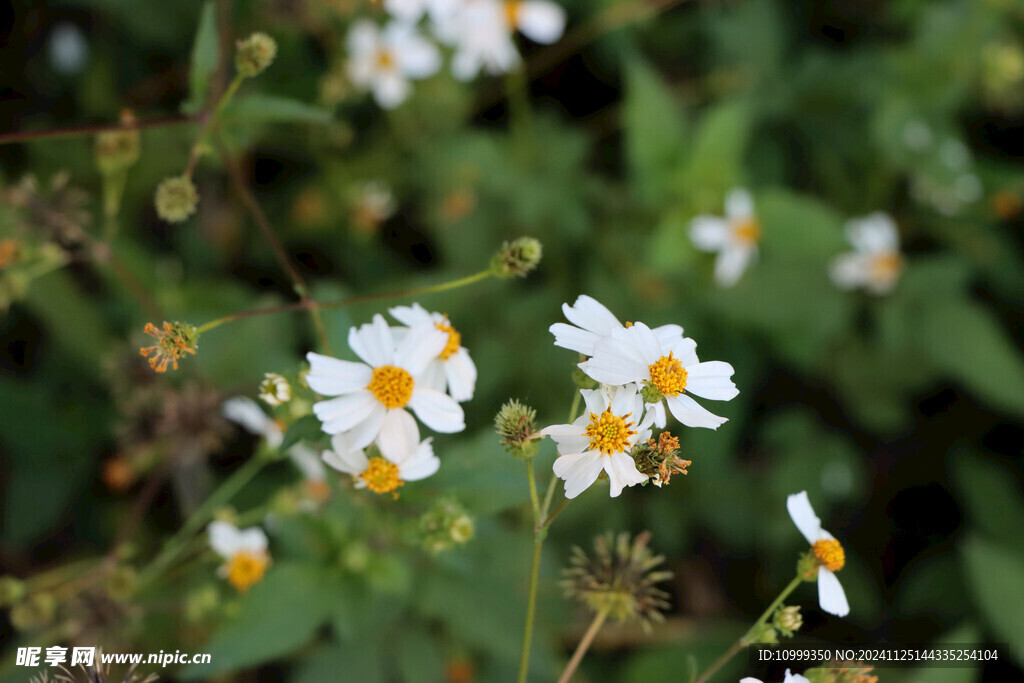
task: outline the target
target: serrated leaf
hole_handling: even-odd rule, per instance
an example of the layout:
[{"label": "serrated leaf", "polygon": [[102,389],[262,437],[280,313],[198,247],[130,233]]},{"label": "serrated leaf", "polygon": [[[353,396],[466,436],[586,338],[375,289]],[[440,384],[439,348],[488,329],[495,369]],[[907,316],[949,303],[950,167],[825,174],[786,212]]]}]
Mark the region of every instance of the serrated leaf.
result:
[{"label": "serrated leaf", "polygon": [[252,93],[232,101],[223,112],[223,119],[249,123],[274,123],[278,122],[320,124],[329,123],[333,118],[332,112],[291,98],[257,93]]},{"label": "serrated leaf", "polygon": [[211,79],[219,61],[219,48],[216,21],[215,2],[207,2],[203,7],[193,46],[189,79],[189,99],[180,106],[184,114],[195,114],[202,110],[205,105]]},{"label": "serrated leaf", "polygon": [[979,611],[999,641],[1008,643],[1013,657],[1020,663],[1024,663],[1024,612],[1021,608],[1024,603],[1024,558],[1017,552],[978,536],[972,536],[960,547],[967,582]]}]

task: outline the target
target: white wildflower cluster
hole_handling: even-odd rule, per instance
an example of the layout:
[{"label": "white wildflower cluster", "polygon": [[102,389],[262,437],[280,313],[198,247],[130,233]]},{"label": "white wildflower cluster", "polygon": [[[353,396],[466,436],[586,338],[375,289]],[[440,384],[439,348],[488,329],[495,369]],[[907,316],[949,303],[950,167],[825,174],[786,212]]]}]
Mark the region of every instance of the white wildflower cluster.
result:
[{"label": "white wildflower cluster", "polygon": [[[855,250],[838,256],[830,263],[830,276],[834,284],[841,289],[862,289],[873,294],[886,294],[892,290],[903,268],[903,258],[899,248],[899,237],[895,221],[885,212],[876,212],[865,217],[848,220],[846,227],[847,239]],[[753,199],[748,191],[737,187],[726,196],[724,216],[699,215],[692,220],[690,226],[691,240],[698,249],[717,254],[714,272],[715,282],[722,287],[730,287],[736,284],[744,272],[756,259],[762,234],[761,224],[755,213]]]},{"label": "white wildflower cluster", "polygon": [[355,86],[372,92],[378,104],[385,109],[395,108],[407,99],[411,91],[411,81],[426,78],[438,72],[442,66],[441,45],[451,52],[451,71],[457,79],[469,81],[480,73],[501,74],[512,70],[521,60],[512,35],[517,31],[538,43],[549,44],[559,40],[564,30],[567,16],[560,6],[548,0],[385,0],[384,6],[391,19],[383,28],[366,19],[355,22],[348,33],[348,77]]},{"label": "white wildflower cluster", "polygon": [[579,364],[579,369],[602,386],[592,390],[581,390],[585,408],[582,415],[570,424],[549,426],[541,432],[557,441],[560,457],[554,462],[553,472],[565,481],[565,496],[571,499],[594,483],[603,470],[609,476],[611,497],[618,496],[624,487],[646,482],[650,477],[639,470],[631,453],[635,445],[649,440],[652,426],[666,426],[666,409],[684,426],[715,429],[728,420],[711,413],[696,402],[691,395],[714,400],[732,400],[739,392],[732,380],[733,366],[719,361],[699,362],[696,352],[696,341],[685,336],[679,325],[667,325],[653,329],[641,322],[623,324],[605,307],[589,296],[580,296],[572,306],[563,305],[563,312],[571,324],[556,323],[549,329],[555,337],[555,345],[575,351],[590,358]]},{"label": "white wildflower cluster", "polygon": [[456,330],[442,314],[429,312],[418,304],[390,308],[389,313],[403,325],[391,327],[382,315],[375,315],[372,322],[349,330],[348,343],[360,362],[342,360],[311,352],[307,356],[311,367],[306,379],[310,389],[327,398],[312,405],[314,413],[323,424],[323,430],[332,436],[332,450],[323,453],[323,460],[331,467],[353,476],[357,487],[365,487],[376,493],[392,493],[406,481],[422,480],[438,470],[440,462],[433,452],[431,437],[422,440],[417,419],[438,433],[457,433],[465,428],[463,408],[458,404],[473,398],[477,371]]}]

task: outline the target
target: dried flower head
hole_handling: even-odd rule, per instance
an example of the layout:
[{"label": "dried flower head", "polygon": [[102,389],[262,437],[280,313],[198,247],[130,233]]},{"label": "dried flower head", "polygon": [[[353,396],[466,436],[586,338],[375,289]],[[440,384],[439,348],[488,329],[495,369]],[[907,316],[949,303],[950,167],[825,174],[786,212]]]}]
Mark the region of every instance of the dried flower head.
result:
[{"label": "dried flower head", "polygon": [[665,620],[661,612],[668,607],[668,594],[654,585],[672,577],[672,571],[653,571],[664,560],[663,556],[653,554],[647,546],[650,536],[649,532],[639,533],[631,543],[629,534],[623,533],[616,537],[610,532],[595,538],[593,557],[589,557],[578,547],[574,547],[570,567],[564,570],[561,584],[567,597],[575,598],[597,613],[605,612],[616,620],[623,621],[633,618],[639,619],[645,631],[649,630],[652,623]]},{"label": "dried flower head", "polygon": [[97,135],[94,149],[97,165],[102,174],[107,175],[127,170],[138,161],[140,154],[140,131],[134,126],[135,118],[130,110],[126,109],[121,114],[122,129],[103,132]]},{"label": "dried flower head", "polygon": [[236,42],[236,68],[241,75],[247,77],[254,77],[270,66],[276,57],[277,49],[276,41],[265,33],[256,32],[244,39]]},{"label": "dried flower head", "polygon": [[495,418],[496,431],[502,438],[500,443],[514,456],[521,459],[529,459],[535,456],[539,447],[538,440],[542,437],[536,427],[536,410],[522,403],[514,398],[504,404]]},{"label": "dried flower head", "polygon": [[133,664],[121,675],[112,674],[110,663],[102,663],[102,649],[98,649],[94,655],[92,664],[80,664],[81,679],[72,671],[63,666],[59,666],[59,672],[52,675],[46,670],[31,679],[31,683],[77,683],[81,681],[88,683],[155,683],[161,679],[155,674],[150,674],[143,676],[135,672],[138,664]]},{"label": "dried flower head", "polygon": [[160,218],[168,222],[175,223],[186,221],[196,210],[199,199],[198,191],[193,183],[187,176],[165,178],[158,187],[155,196],[155,207]]},{"label": "dried flower head", "polygon": [[176,321],[172,323],[165,321],[161,330],[151,323],[147,323],[143,332],[157,339],[157,344],[147,347],[140,348],[140,354],[148,359],[150,366],[157,372],[164,373],[170,364],[174,370],[178,370],[178,360],[185,354],[195,355],[199,335],[195,326]]},{"label": "dried flower head", "polygon": [[657,487],[669,483],[672,475],[677,473],[688,474],[687,469],[693,462],[678,457],[679,445],[679,439],[666,431],[659,434],[657,442],[652,439],[637,443],[630,454],[634,459],[638,471],[648,476]]},{"label": "dried flower head", "polygon": [[538,266],[541,260],[543,251],[541,242],[531,237],[521,237],[509,242],[505,242],[502,247],[493,257],[491,263],[491,269],[497,277],[509,277],[516,276],[523,277]]},{"label": "dried flower head", "polygon": [[91,221],[90,213],[85,207],[90,197],[87,193],[70,185],[70,175],[66,171],[53,175],[48,192],[42,191],[35,176],[27,175],[16,184],[0,190],[0,201],[19,212],[20,223],[24,229],[42,233],[44,238],[67,248],[76,247],[84,241],[87,228]]}]

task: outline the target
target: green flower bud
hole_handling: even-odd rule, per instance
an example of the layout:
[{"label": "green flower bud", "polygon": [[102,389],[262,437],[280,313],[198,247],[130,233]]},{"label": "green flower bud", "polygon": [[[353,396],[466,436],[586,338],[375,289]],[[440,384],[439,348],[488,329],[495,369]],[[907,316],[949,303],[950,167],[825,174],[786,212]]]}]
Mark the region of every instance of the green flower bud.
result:
[{"label": "green flower bud", "polygon": [[495,425],[497,433],[502,436],[501,443],[507,451],[517,458],[527,460],[533,458],[538,451],[540,434],[536,429],[536,411],[532,408],[513,399],[504,404],[495,418]]},{"label": "green flower bud", "polygon": [[125,110],[121,116],[121,123],[126,127],[121,130],[106,131],[97,135],[94,148],[97,165],[102,174],[107,175],[128,169],[138,161],[140,154],[140,134],[138,129],[133,127],[135,120],[130,110]]},{"label": "green flower bud", "polygon": [[183,222],[195,212],[199,199],[198,191],[190,179],[184,176],[166,178],[158,187],[155,196],[155,207],[160,218],[168,222],[174,223]]},{"label": "green flower bud", "polygon": [[507,277],[516,276],[523,277],[538,266],[542,257],[542,245],[537,239],[529,237],[521,237],[509,242],[505,242],[500,250],[493,257],[491,263],[491,270],[497,277]]},{"label": "green flower bud", "polygon": [[244,40],[239,40],[236,44],[237,49],[235,62],[237,71],[244,77],[254,77],[270,66],[276,57],[277,45],[273,38],[262,32],[252,34]]},{"label": "green flower bud", "polygon": [[773,614],[773,623],[778,631],[784,636],[790,637],[802,627],[802,617],[800,613],[800,606],[782,606]]},{"label": "green flower bud", "polygon": [[469,542],[474,535],[475,527],[473,520],[456,500],[449,498],[442,498],[435,503],[433,507],[421,516],[419,522],[419,531],[423,547],[429,552],[436,554],[449,549],[457,545],[463,545]]},{"label": "green flower bud", "polygon": [[770,624],[763,624],[751,630],[743,640],[751,644],[774,644],[778,642],[777,634],[774,627]]}]

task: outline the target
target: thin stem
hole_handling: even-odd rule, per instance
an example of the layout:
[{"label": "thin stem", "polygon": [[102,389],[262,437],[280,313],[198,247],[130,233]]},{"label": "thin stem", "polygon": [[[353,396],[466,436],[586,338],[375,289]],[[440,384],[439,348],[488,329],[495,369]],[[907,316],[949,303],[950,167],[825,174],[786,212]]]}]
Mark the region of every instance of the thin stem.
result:
[{"label": "thin stem", "polygon": [[568,498],[564,498],[555,510],[546,516],[541,524],[537,528],[538,533],[546,533],[548,528],[554,520],[567,506],[570,502],[572,500]]},{"label": "thin stem", "polygon": [[549,483],[541,509],[541,519],[546,518],[552,501],[554,492],[558,481],[558,477],[552,476]]},{"label": "thin stem", "polygon": [[245,485],[249,483],[269,461],[267,458],[254,457],[236,471],[215,490],[205,502],[191,514],[182,527],[165,545],[163,549],[152,562],[139,573],[139,586],[144,585],[158,576],[178,555],[197,531],[202,528],[218,509],[229,502]]},{"label": "thin stem", "polygon": [[198,332],[202,333],[216,328],[224,324],[248,317],[313,309],[334,309],[379,300],[424,295],[453,289],[475,283],[493,275],[493,271],[489,269],[460,279],[429,286],[398,291],[356,296],[327,302],[318,302],[314,300],[301,301],[294,303],[243,311],[210,321],[198,327]]},{"label": "thin stem", "polygon": [[536,535],[534,541],[527,611],[518,677],[518,683],[526,683],[529,664],[533,627],[535,616],[541,554],[544,538],[540,535]]},{"label": "thin stem", "polygon": [[568,422],[571,423],[575,420],[577,416],[577,412],[581,401],[582,395],[578,389],[574,395],[569,414]]},{"label": "thin stem", "polygon": [[[321,347],[326,353],[332,353],[324,325],[317,306],[311,304],[309,289],[303,277],[293,265],[285,248],[262,209],[257,199],[246,183],[238,163],[229,153],[223,141],[218,141],[222,158],[229,172],[233,187],[274,252],[279,262],[291,281],[302,302],[306,303]],[[233,86],[241,80],[237,77],[232,83]],[[228,93],[232,92],[230,87]]]},{"label": "thin stem", "polygon": [[694,681],[694,683],[706,683],[723,665],[744,648],[751,644],[751,638],[755,631],[765,624],[775,611],[804,579],[798,574],[782,591],[761,615],[751,628]]},{"label": "thin stem", "polygon": [[136,299],[148,316],[157,319],[164,319],[161,308],[127,266],[114,252],[109,243],[100,241],[88,236],[92,248],[91,253],[94,260],[107,265]]},{"label": "thin stem", "polygon": [[533,512],[535,524],[540,522],[542,513],[539,500],[533,463],[532,459],[526,460],[527,475],[529,486],[530,496]]},{"label": "thin stem", "polygon": [[205,115],[203,125],[196,140],[191,149],[189,159],[183,175],[190,179],[204,151],[207,139],[218,122],[220,116],[228,103],[237,91],[244,79],[243,75],[237,74],[217,102],[212,113]]},{"label": "thin stem", "polygon": [[185,116],[176,115],[126,123],[121,122],[117,123],[31,131],[23,131],[0,134],[0,145],[48,139],[54,139],[93,136],[98,134],[129,129],[141,129],[166,127],[195,122],[200,119],[198,115]]},{"label": "thin stem", "polygon": [[559,680],[559,683],[568,683],[575,672],[607,617],[609,610],[602,610],[596,614],[594,619],[579,643],[571,659]]}]

